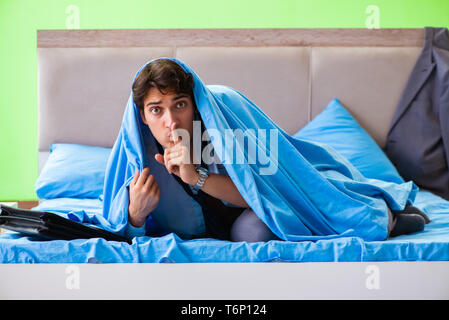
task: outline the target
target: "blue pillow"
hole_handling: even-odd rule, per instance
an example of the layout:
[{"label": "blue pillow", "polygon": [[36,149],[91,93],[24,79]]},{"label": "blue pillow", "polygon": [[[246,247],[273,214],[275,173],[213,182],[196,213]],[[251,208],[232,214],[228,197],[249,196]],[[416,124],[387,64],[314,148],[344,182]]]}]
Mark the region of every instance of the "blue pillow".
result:
[{"label": "blue pillow", "polygon": [[345,157],[367,178],[377,179],[397,183],[403,183],[404,181],[394,166],[381,149],[371,137],[358,123],[346,109],[341,104],[339,100],[335,97],[328,105],[325,109],[303,128],[292,136],[294,137],[326,144],[332,147]]},{"label": "blue pillow", "polygon": [[69,198],[97,198],[102,194],[107,160],[112,149],[93,146],[89,146],[76,144],[51,144],[49,157],[42,170],[36,182],[36,193],[39,199],[50,199],[66,197]]}]

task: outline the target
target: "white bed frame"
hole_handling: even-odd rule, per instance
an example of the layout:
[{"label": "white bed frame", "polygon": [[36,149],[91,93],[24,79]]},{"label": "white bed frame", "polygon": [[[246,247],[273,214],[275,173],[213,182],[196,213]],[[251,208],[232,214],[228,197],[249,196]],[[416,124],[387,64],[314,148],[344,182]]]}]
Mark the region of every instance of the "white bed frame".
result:
[{"label": "white bed frame", "polygon": [[[262,263],[121,264],[76,264],[0,265],[0,299],[208,299],[226,300],[255,299],[293,300],[298,299],[449,299],[449,262],[399,262]],[[202,46],[205,41],[212,46],[314,46],[415,46],[418,53],[423,39],[422,30],[412,29],[373,30],[331,29],[326,30],[276,29],[244,29],[238,30],[58,30],[38,31],[38,49],[59,48],[87,48],[94,47],[122,49],[140,47],[157,42],[159,46]],[[40,118],[40,168],[45,158],[49,143],[56,140],[48,141],[48,135],[42,136],[41,132],[42,122]],[[40,82],[43,75],[39,75]]]},{"label": "white bed frame", "polygon": [[0,299],[117,299],[196,300],[270,300],[347,299],[358,300],[381,299],[449,299],[449,282],[448,261],[440,262],[342,262],[320,263],[208,263],[154,264],[74,264],[0,265]]}]

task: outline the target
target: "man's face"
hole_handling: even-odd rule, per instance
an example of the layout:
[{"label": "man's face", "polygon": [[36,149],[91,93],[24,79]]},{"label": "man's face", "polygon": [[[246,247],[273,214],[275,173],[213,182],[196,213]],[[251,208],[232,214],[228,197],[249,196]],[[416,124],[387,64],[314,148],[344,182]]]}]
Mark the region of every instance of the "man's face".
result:
[{"label": "man's face", "polygon": [[166,95],[162,94],[158,89],[151,87],[144,98],[144,111],[140,111],[143,122],[147,125],[155,138],[164,148],[168,147],[173,138],[171,135],[172,130],[177,129],[183,129],[187,131],[192,139],[194,112],[194,105],[191,96],[183,93],[177,94],[172,90],[169,90]]}]

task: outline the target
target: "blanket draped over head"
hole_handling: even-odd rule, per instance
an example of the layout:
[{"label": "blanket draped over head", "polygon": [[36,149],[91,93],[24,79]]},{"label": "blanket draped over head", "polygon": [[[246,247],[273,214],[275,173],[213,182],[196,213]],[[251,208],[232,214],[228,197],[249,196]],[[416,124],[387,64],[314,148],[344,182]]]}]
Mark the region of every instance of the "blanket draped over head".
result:
[{"label": "blanket draped over head", "polygon": [[[255,213],[279,238],[290,241],[313,240],[346,236],[356,236],[368,241],[383,240],[387,237],[388,207],[393,210],[402,210],[407,203],[413,203],[418,190],[412,181],[400,184],[365,178],[351,163],[329,146],[294,138],[276,125],[260,108],[239,92],[229,87],[220,85],[205,85],[190,67],[175,58],[158,58],[175,60],[187,73],[192,74],[194,82],[193,92],[195,101],[205,127],[212,132],[211,143],[230,177],[245,200]],[[161,199],[157,207],[160,221],[164,220],[164,214],[174,217],[173,222],[183,215],[182,197],[188,196],[172,176],[168,174],[165,168],[148,155],[156,153],[156,141],[148,127],[142,121],[131,91],[119,133],[108,161],[105,178],[103,216],[111,225],[112,232],[123,233],[128,222],[128,210],[129,200],[128,187],[136,170],[142,171],[144,167],[150,167],[150,173],[154,175],[161,189]],[[229,139],[229,133],[241,129],[245,139]],[[182,221],[189,223],[189,218],[183,217]],[[151,60],[138,71],[135,78],[140,72]]]}]

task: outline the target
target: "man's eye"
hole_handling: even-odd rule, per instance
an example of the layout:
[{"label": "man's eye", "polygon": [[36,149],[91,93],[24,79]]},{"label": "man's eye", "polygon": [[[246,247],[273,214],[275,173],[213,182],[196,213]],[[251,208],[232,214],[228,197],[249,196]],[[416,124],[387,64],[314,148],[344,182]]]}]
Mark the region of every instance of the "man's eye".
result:
[{"label": "man's eye", "polygon": [[183,101],[177,103],[177,107],[180,108],[184,107],[186,103]]},{"label": "man's eye", "polygon": [[153,108],[149,111],[153,114],[159,114],[160,112],[160,108],[156,107]]}]

